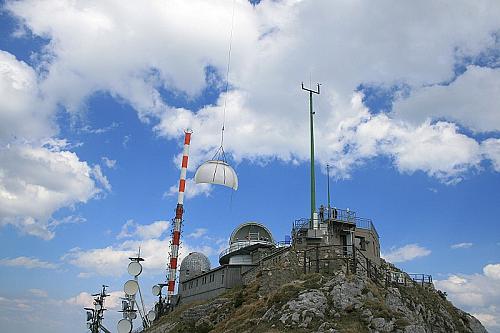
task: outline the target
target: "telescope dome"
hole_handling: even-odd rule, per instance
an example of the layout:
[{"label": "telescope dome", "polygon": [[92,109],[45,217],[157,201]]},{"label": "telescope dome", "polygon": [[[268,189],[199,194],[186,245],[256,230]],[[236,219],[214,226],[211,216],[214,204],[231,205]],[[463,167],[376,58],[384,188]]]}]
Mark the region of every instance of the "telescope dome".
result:
[{"label": "telescope dome", "polygon": [[206,272],[210,270],[211,266],[210,262],[207,256],[201,253],[197,252],[192,252],[182,260],[180,267],[180,281],[184,281],[190,278],[201,274]]}]

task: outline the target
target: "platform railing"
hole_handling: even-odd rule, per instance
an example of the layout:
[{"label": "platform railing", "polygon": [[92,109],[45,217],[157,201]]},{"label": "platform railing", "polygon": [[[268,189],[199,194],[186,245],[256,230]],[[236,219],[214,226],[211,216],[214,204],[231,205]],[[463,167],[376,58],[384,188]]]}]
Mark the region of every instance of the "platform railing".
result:
[{"label": "platform railing", "polygon": [[[357,217],[354,211],[335,208],[331,208],[328,215],[328,209],[324,212],[323,221],[329,220],[344,223],[348,223],[355,224],[356,228],[374,231],[377,237],[380,237],[371,219],[359,217]],[[293,230],[296,231],[303,229],[309,229],[310,219],[305,218],[301,218],[294,221],[293,226]]]},{"label": "platform railing", "polygon": [[219,259],[228,254],[239,250],[252,245],[259,244],[272,245],[276,245],[274,242],[262,239],[258,240],[238,241],[230,245],[230,247],[222,251],[219,255]]}]

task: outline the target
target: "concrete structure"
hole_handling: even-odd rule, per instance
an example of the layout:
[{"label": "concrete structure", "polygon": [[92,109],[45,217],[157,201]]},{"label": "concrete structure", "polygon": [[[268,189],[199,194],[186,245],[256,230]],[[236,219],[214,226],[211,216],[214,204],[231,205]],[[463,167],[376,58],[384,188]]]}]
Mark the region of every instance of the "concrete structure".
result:
[{"label": "concrete structure", "polygon": [[180,268],[179,303],[188,303],[194,301],[211,299],[236,286],[244,284],[250,277],[255,275],[260,266],[265,266],[264,262],[272,262],[280,259],[291,248],[297,251],[307,252],[319,246],[325,248],[334,248],[335,256],[348,258],[353,256],[354,247],[360,250],[366,258],[376,265],[380,265],[380,247],[378,234],[371,220],[357,217],[354,211],[333,208],[329,210],[322,208],[315,216],[315,220],[311,223],[310,219],[303,219],[295,221],[292,230],[292,242],[286,245],[291,247],[278,247],[269,229],[263,225],[256,222],[249,222],[239,225],[231,234],[228,248],[221,252],[219,259],[220,266],[209,270],[210,264],[205,256],[199,253],[192,253],[183,260]]},{"label": "concrete structure", "polygon": [[304,219],[298,220],[294,223],[292,231],[292,241],[297,250],[304,249],[316,246],[322,246],[326,245],[338,247],[345,255],[351,255],[353,250],[353,243],[369,259],[376,264],[380,264],[380,244],[378,234],[371,220],[369,219],[357,217],[355,212],[348,209],[344,210],[335,208],[325,208],[322,212],[320,209],[317,220],[311,223],[309,219]]},{"label": "concrete structure", "polygon": [[[240,225],[232,232],[229,243],[229,247],[220,254],[219,259],[220,266],[216,268],[203,272],[202,266],[207,268],[206,261],[201,257],[199,253],[193,253],[189,255],[183,260],[181,265],[180,282],[178,293],[180,303],[187,303],[192,301],[209,299],[217,296],[229,289],[242,284],[242,277],[243,273],[254,267],[264,254],[275,248],[275,243],[271,232],[263,225],[256,222],[248,222]],[[193,265],[194,262],[198,263]]]}]

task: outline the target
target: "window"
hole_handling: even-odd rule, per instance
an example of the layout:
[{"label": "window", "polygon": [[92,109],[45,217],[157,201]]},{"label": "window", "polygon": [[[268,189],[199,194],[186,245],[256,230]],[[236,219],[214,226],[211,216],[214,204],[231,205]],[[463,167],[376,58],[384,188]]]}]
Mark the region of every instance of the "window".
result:
[{"label": "window", "polygon": [[190,281],[189,284],[189,289],[191,289],[193,285],[193,281]]},{"label": "window", "polygon": [[221,284],[225,283],[224,282],[224,274],[222,274],[221,277]]}]

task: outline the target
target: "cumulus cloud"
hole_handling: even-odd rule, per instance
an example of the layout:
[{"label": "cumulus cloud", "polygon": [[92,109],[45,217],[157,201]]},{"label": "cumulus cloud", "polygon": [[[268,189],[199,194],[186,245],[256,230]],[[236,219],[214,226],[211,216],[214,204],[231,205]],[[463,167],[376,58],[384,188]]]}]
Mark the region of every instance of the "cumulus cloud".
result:
[{"label": "cumulus cloud", "polygon": [[[78,248],[73,249],[63,256],[62,260],[67,262],[83,270],[83,277],[93,274],[108,276],[120,276],[126,273],[126,269],[129,262],[129,257],[136,256],[140,247],[141,255],[145,260],[142,264],[144,268],[144,274],[148,274],[165,270],[167,266],[168,256],[170,249],[170,241],[169,237],[159,238],[168,227],[168,222],[162,221],[153,222],[149,225],[139,226],[132,221],[127,221],[122,230],[120,238],[126,238],[133,237],[122,242],[102,248],[89,249],[85,250]],[[195,251],[202,252],[208,256],[216,254],[218,250],[207,245],[200,245],[194,246],[182,241],[179,256],[180,261],[188,254]]]},{"label": "cumulus cloud", "polygon": [[[52,214],[62,207],[86,202],[100,191],[92,177],[97,173],[85,162],[81,161],[75,153],[50,147],[36,147],[28,145],[13,145],[5,147],[0,147],[0,200],[0,225],[12,224],[25,233],[46,239],[50,239],[54,237],[53,229],[49,227],[49,221]],[[105,176],[99,181],[104,182]]]},{"label": "cumulus cloud", "polygon": [[445,118],[459,123],[477,132],[498,131],[500,127],[500,118],[497,113],[500,108],[500,101],[492,96],[497,96],[500,89],[500,69],[474,66],[468,66],[466,72],[449,84],[425,86],[412,92],[409,97],[397,99],[392,110],[399,116],[420,123],[428,118],[439,119]]},{"label": "cumulus cloud", "polygon": [[[480,5],[459,0],[451,10],[448,5],[430,0],[413,4],[324,1],[265,1],[256,6],[242,0],[236,2],[233,54],[230,81],[231,91],[221,95],[217,101],[198,110],[175,108],[162,98],[162,90],[166,89],[187,100],[196,99],[206,87],[219,89],[227,61],[227,34],[220,34],[230,28],[232,8],[228,1],[159,1],[121,4],[119,9],[105,1],[25,1],[7,2],[6,8],[21,21],[25,29],[50,41],[39,56],[45,74],[40,86],[43,92],[72,111],[77,110],[84,101],[96,91],[105,91],[135,107],[141,120],[158,119],[157,133],[170,139],[180,139],[184,127],[194,128],[191,169],[213,154],[219,143],[223,104],[227,104],[226,125],[226,149],[235,160],[267,161],[275,158],[294,163],[308,160],[307,130],[307,100],[298,86],[308,73],[323,84],[322,94],[315,100],[319,163],[332,163],[337,176],[348,177],[351,171],[377,155],[387,155],[401,172],[422,171],[447,183],[455,183],[484,159],[493,160],[491,147],[459,132],[454,121],[477,131],[498,130],[494,98],[485,98],[497,90],[498,70],[470,65],[463,74],[456,78],[455,67],[463,62],[480,56],[484,51],[498,47],[495,35],[499,29],[500,4],[495,1],[483,0]],[[376,115],[364,107],[361,93],[356,92],[361,85],[386,88],[407,87],[409,94],[398,92],[394,114]],[[464,103],[453,102],[457,94]],[[478,109],[482,117],[472,116]]]},{"label": "cumulus cloud", "polygon": [[40,297],[48,297],[48,292],[44,290],[40,289],[32,288],[34,289],[29,289],[28,291],[35,296]]},{"label": "cumulus cloud", "polygon": [[194,231],[188,234],[187,233],[187,237],[192,238],[199,238],[203,236],[207,233],[208,230],[205,228],[196,228]]},{"label": "cumulus cloud", "polygon": [[119,234],[117,235],[117,239],[134,237],[135,236],[141,239],[150,239],[159,238],[168,230],[170,223],[167,221],[156,221],[148,225],[141,225],[132,220],[128,220],[123,226]]},{"label": "cumulus cloud", "polygon": [[462,242],[464,243],[459,243],[451,245],[450,247],[453,249],[464,249],[472,247],[473,243],[467,242]]},{"label": "cumulus cloud", "polygon": [[[72,297],[65,300],[65,304],[74,305],[81,307],[89,307],[93,308],[94,304],[93,303],[94,299],[92,295],[86,292],[82,292],[77,295]],[[110,295],[105,299],[105,305],[104,303],[106,309],[115,310],[121,309],[121,297],[124,297],[125,295],[123,291],[112,291],[106,293]]]},{"label": "cumulus cloud", "polygon": [[2,266],[21,267],[29,269],[37,268],[50,269],[55,269],[59,266],[56,264],[41,260],[37,258],[32,257],[28,257],[20,256],[22,257],[10,258],[6,258],[0,259],[0,265]]},{"label": "cumulus cloud", "polygon": [[483,269],[483,271],[484,275],[492,279],[496,280],[500,280],[500,264],[487,264]]},{"label": "cumulus cloud", "polygon": [[[185,199],[190,199],[195,197],[201,195],[209,196],[212,190],[211,184],[198,184],[191,178],[186,179],[185,194]],[[169,189],[163,196],[176,196],[178,193],[179,184],[173,184]]]},{"label": "cumulus cloud", "polygon": [[471,313],[483,323],[486,327],[492,331],[496,331],[499,325],[500,311],[498,304],[500,304],[500,264],[490,264],[483,267],[483,274],[474,274],[470,275],[464,274],[453,274],[443,280],[434,280],[434,283],[437,288],[447,292],[449,299],[456,305]]},{"label": "cumulus cloud", "polygon": [[105,156],[104,156],[101,158],[104,163],[106,166],[107,167],[111,169],[115,169],[116,167],[116,162],[118,161],[109,158]]},{"label": "cumulus cloud", "polygon": [[33,69],[7,52],[0,51],[0,87],[2,94],[0,107],[0,226],[12,225],[24,233],[48,240],[54,237],[54,229],[58,224],[49,225],[52,214],[61,208],[86,202],[100,192],[102,187],[109,190],[110,186],[100,169],[91,167],[73,152],[67,150],[69,145],[66,140],[53,138],[57,131],[53,121],[54,105],[41,98],[37,77]]},{"label": "cumulus cloud", "polygon": [[387,253],[382,253],[382,257],[386,260],[393,263],[405,262],[421,257],[427,256],[431,254],[431,250],[427,249],[416,244],[410,244],[397,248],[391,248]]}]

